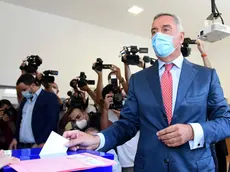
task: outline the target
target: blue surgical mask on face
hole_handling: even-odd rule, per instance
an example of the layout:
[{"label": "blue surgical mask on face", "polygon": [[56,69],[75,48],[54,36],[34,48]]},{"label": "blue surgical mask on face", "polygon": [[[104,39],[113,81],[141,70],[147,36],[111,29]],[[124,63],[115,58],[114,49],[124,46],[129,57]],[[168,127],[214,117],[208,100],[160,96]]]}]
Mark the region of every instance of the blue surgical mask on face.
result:
[{"label": "blue surgical mask on face", "polygon": [[33,96],[33,94],[28,91],[23,91],[22,93],[23,97],[25,97],[27,99],[31,99]]},{"label": "blue surgical mask on face", "polygon": [[174,47],[173,42],[174,37],[172,36],[161,33],[159,33],[159,32],[155,34],[152,39],[152,45],[156,55],[157,56],[161,58],[165,58],[170,55],[174,52],[176,48]]}]

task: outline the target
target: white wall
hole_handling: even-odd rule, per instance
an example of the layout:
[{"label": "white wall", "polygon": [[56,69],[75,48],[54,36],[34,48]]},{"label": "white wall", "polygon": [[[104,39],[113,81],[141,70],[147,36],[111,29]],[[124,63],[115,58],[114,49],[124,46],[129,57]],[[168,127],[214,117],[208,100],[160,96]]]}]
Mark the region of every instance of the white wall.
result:
[{"label": "white wall", "polygon": [[[0,34],[0,55],[1,59],[0,68],[0,85],[14,85],[20,73],[19,66],[24,58],[28,55],[33,54],[38,54],[43,59],[43,63],[39,71],[50,69],[59,70],[59,75],[57,78],[57,82],[60,88],[62,96],[66,95],[66,92],[70,89],[69,85],[69,81],[78,75],[81,71],[85,71],[89,79],[96,79],[97,77],[96,73],[92,70],[92,65],[96,58],[102,58],[106,64],[111,63],[118,65],[123,69],[123,65],[118,56],[120,51],[124,45],[150,46],[150,40],[148,39],[127,34],[76,21],[44,13],[5,3],[0,2],[0,19],[1,23]],[[131,71],[138,71],[137,66]],[[108,73],[106,70],[105,80]]]},{"label": "white wall", "polygon": [[[28,55],[33,54],[37,54],[44,60],[40,70],[53,69],[59,70],[59,75],[56,79],[61,91],[61,96],[65,96],[67,91],[70,89],[69,85],[69,81],[73,78],[79,75],[80,71],[85,71],[89,79],[96,79],[97,76],[91,67],[96,58],[102,58],[105,63],[112,63],[118,65],[123,71],[123,65],[118,56],[119,52],[124,45],[130,45],[147,46],[151,50],[149,54],[153,56],[150,39],[144,38],[123,33],[80,22],[57,16],[1,2],[0,3],[0,19],[1,23],[0,32],[0,55],[1,59],[0,66],[0,85],[14,85],[20,73],[18,68],[22,60]],[[230,98],[230,93],[229,70],[228,63],[230,63],[229,55],[229,51],[230,38],[217,43],[206,46],[212,65],[216,68],[221,80],[222,85],[224,89],[226,97]],[[194,46],[193,53],[188,59],[196,63],[202,64],[202,59]],[[138,71],[140,69],[133,66],[132,72]],[[104,77],[105,84],[108,71],[106,71]]]}]

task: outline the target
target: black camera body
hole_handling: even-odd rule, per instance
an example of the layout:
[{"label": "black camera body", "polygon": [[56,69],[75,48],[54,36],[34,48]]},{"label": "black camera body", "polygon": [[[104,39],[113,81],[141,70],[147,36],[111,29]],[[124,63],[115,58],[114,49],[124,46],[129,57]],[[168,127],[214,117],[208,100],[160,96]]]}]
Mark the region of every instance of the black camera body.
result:
[{"label": "black camera body", "polygon": [[42,77],[40,80],[36,77],[37,82],[38,84],[42,84],[45,88],[48,88],[50,83],[54,83],[55,79],[54,75],[58,76],[56,75],[58,75],[58,71],[54,70],[47,70],[43,72]]},{"label": "black camera body", "polygon": [[[43,72],[44,76],[43,74],[43,82],[46,83],[54,83],[55,79],[54,75],[57,76],[58,75],[58,71],[52,70],[47,70]],[[53,76],[50,76],[51,75]]]},{"label": "black camera body", "polygon": [[15,108],[13,107],[9,107],[11,108],[7,108],[4,110],[4,114],[8,115],[8,116],[11,120],[14,119],[14,118],[17,114],[17,112]]},{"label": "black camera body", "polygon": [[157,59],[149,57],[150,56],[145,56],[144,55],[143,60],[145,63],[150,63],[152,66],[156,61]]},{"label": "black camera body", "polygon": [[184,38],[184,42],[182,43],[181,50],[182,54],[184,57],[188,57],[191,53],[191,48],[188,46],[191,44],[196,44],[196,40],[193,40],[189,38]]},{"label": "black camera body", "polygon": [[113,90],[113,95],[114,93],[113,100],[113,104],[111,104],[109,108],[111,109],[120,110],[123,106],[123,100],[124,100],[120,89],[118,88],[120,87],[114,87]]},{"label": "black camera body", "polygon": [[37,55],[30,55],[32,56],[28,56],[26,60],[27,61],[23,61],[26,63],[23,67],[21,64],[20,68],[19,66],[20,70],[23,70],[27,73],[31,73],[31,74],[36,72],[38,68],[42,63],[42,59]]},{"label": "black camera body", "polygon": [[88,103],[89,99],[86,100],[86,102],[84,102],[84,98],[82,96],[80,91],[77,91],[73,93],[70,91],[68,91],[67,94],[70,98],[68,102],[66,104],[67,107],[70,108],[75,108],[84,109],[84,110],[88,107]]},{"label": "black camera body", "polygon": [[111,69],[112,67],[112,65],[110,64],[103,64],[103,60],[101,58],[97,58],[96,62],[92,67],[93,70],[102,71],[102,69]]},{"label": "black camera body", "polygon": [[85,73],[84,72],[80,72],[80,74],[79,78],[73,79],[70,81],[70,86],[75,89],[78,87],[80,88],[86,86],[87,84],[89,85],[93,85],[95,84],[95,80],[87,80],[87,77]]},{"label": "black camera body", "polygon": [[[140,63],[140,59],[139,55],[136,54],[138,53],[144,53],[142,54],[146,53],[147,55],[148,51],[148,48],[139,48],[136,46],[130,46],[128,47],[124,46],[122,51],[120,52],[120,56],[122,56],[122,57],[121,61],[129,65],[138,65]],[[124,55],[126,56],[126,60],[124,60]]]}]

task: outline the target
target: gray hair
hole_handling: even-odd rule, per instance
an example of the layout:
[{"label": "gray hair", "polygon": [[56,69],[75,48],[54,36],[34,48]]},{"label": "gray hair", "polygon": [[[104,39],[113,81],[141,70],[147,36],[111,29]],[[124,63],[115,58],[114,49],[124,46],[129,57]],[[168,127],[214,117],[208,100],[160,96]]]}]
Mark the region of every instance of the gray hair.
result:
[{"label": "gray hair", "polygon": [[181,20],[179,17],[173,14],[167,13],[162,13],[158,14],[155,16],[153,21],[154,21],[160,17],[163,16],[169,16],[173,18],[175,22],[175,23],[178,27],[178,29],[181,33],[182,32],[184,31]]}]

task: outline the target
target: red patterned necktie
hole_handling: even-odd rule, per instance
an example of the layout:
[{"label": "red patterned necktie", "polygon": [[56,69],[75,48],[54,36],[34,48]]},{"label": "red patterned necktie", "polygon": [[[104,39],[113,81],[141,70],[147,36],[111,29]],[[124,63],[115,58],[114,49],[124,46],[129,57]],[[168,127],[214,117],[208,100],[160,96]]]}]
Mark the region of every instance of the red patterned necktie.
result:
[{"label": "red patterned necktie", "polygon": [[172,102],[173,96],[172,98],[173,87],[173,83],[172,74],[170,72],[173,66],[173,64],[165,64],[165,70],[161,78],[161,82],[162,96],[165,109],[168,121],[169,126],[170,125],[172,118]]}]

